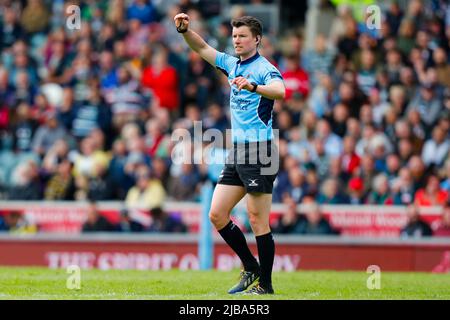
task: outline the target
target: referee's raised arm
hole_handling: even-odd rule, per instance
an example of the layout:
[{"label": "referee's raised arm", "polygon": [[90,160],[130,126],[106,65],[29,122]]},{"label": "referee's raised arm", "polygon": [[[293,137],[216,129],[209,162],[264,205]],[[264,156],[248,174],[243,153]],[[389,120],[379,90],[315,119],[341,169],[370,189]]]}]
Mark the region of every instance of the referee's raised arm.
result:
[{"label": "referee's raised arm", "polygon": [[205,60],[213,66],[215,66],[215,62],[217,51],[206,43],[204,39],[199,35],[195,32],[189,29],[189,16],[184,13],[178,13],[174,18],[174,22],[178,32],[182,34],[186,42],[192,50],[196,52]]}]

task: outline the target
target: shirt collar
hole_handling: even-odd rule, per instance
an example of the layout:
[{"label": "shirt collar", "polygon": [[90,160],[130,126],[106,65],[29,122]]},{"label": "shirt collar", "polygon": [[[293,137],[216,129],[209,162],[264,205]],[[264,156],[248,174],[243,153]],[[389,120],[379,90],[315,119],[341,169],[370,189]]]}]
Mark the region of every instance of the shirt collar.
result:
[{"label": "shirt collar", "polygon": [[251,57],[243,61],[242,62],[240,58],[237,62],[237,64],[245,65],[243,64],[248,64],[255,60],[260,56],[258,51],[256,51],[256,53]]}]

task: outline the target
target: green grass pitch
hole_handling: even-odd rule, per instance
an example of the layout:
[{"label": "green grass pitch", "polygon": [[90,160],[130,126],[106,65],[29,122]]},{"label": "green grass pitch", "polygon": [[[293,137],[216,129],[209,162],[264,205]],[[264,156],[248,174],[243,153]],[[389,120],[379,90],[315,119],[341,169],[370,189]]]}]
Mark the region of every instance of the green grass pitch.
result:
[{"label": "green grass pitch", "polygon": [[272,296],[257,296],[229,295],[225,292],[236,282],[239,270],[231,272],[211,271],[148,271],[126,270],[103,271],[97,270],[81,270],[81,289],[68,290],[66,285],[69,274],[63,269],[0,267],[0,299],[145,299],[149,300],[180,299],[205,299],[209,300],[224,299],[280,299],[284,300],[299,299],[433,299],[450,299],[450,274],[412,273],[403,273],[381,272],[381,289],[369,290],[366,285],[369,275],[365,272],[307,271],[274,273],[273,278],[276,294]]}]

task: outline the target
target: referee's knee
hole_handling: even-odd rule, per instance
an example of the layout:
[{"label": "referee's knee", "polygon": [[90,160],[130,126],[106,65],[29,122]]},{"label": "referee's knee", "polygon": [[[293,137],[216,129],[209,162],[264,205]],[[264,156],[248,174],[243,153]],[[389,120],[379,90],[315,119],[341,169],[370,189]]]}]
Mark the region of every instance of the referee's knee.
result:
[{"label": "referee's knee", "polygon": [[209,214],[209,218],[211,222],[215,227],[218,230],[223,229],[221,228],[225,227],[228,222],[228,214],[215,211],[210,211]]}]

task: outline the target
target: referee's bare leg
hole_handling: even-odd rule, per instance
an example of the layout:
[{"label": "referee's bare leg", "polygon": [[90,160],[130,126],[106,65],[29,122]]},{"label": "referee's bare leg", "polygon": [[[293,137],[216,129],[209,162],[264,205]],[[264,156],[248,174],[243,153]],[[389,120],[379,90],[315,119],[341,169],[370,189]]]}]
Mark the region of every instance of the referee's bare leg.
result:
[{"label": "referee's bare leg", "polygon": [[245,196],[246,192],[244,187],[240,186],[231,185],[217,184],[213,194],[213,196],[209,216],[211,221],[217,230],[223,229],[230,221],[230,215],[232,210],[239,201]]},{"label": "referee's bare leg", "polygon": [[238,226],[233,223],[230,219],[230,215],[232,210],[235,206],[246,194],[245,188],[241,186],[217,184],[214,192],[209,215],[211,221],[222,237],[225,241],[239,257],[243,265],[244,269],[241,273],[240,281],[227,292],[232,294],[241,292],[245,290],[254,282],[259,278],[260,270],[259,264],[251,252],[248,246],[244,235]]}]

